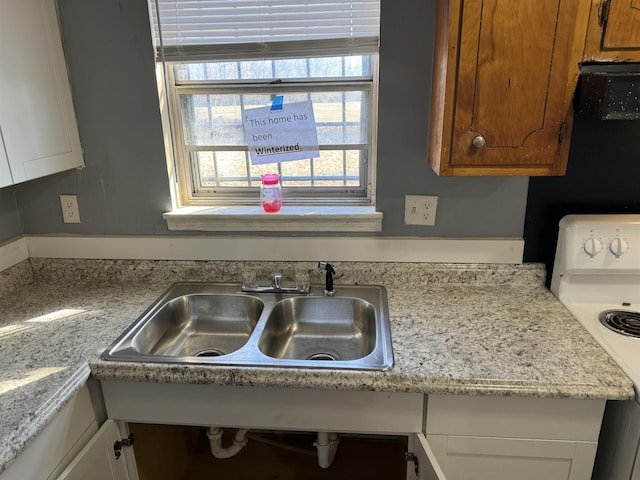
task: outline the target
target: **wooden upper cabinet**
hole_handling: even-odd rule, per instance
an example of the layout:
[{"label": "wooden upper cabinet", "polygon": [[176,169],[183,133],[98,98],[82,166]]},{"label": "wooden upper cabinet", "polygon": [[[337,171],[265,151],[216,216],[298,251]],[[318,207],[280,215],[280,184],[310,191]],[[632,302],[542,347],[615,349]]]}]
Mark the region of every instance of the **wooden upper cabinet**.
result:
[{"label": "wooden upper cabinet", "polygon": [[430,164],[439,175],[561,175],[565,173],[572,119],[572,98],[577,81],[589,9],[580,8],[580,0],[438,0],[430,140]]},{"label": "wooden upper cabinet", "polygon": [[585,46],[584,60],[611,61],[640,61],[640,0],[592,0],[589,28]]}]

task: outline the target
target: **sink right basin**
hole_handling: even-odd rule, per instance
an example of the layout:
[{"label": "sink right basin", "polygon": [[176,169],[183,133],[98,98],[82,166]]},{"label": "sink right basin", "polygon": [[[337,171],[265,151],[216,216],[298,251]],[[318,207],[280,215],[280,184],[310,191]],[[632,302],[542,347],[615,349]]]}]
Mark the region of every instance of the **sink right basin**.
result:
[{"label": "sink right basin", "polygon": [[376,344],[375,307],[367,301],[357,298],[296,297],[283,300],[277,303],[269,315],[258,344],[261,352],[270,357],[288,359],[337,361],[342,360],[354,360],[370,355]]}]

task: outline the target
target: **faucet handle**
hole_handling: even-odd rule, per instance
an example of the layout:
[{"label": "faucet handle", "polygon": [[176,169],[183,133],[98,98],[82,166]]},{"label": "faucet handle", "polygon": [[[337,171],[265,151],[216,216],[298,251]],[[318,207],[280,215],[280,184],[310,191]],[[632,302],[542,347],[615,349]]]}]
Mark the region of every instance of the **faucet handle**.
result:
[{"label": "faucet handle", "polygon": [[244,270],[241,272],[241,276],[242,284],[243,288],[253,288],[257,287],[256,278],[256,274],[255,270]]},{"label": "faucet handle", "polygon": [[273,274],[272,272],[272,277],[271,286],[276,289],[280,289],[282,284],[282,274],[279,272],[274,272]]}]

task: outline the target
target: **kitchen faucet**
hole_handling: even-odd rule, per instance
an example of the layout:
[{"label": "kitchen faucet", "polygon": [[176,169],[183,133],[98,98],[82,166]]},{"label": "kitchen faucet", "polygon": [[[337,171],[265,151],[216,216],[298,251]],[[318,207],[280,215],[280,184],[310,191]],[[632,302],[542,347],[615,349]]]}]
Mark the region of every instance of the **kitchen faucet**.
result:
[{"label": "kitchen faucet", "polygon": [[304,294],[308,294],[310,290],[308,283],[299,285],[294,282],[287,282],[283,281],[281,272],[277,271],[271,274],[271,279],[269,284],[264,284],[260,285],[255,283],[255,281],[251,282],[245,282],[243,279],[243,284],[241,288],[242,292],[251,293],[273,293]]},{"label": "kitchen faucet", "polygon": [[[290,282],[284,282],[282,278],[282,273],[278,271],[272,273],[270,283],[259,285],[254,282],[256,281],[248,282],[243,281],[241,291],[249,293],[288,293],[309,294],[310,290],[308,279],[308,274],[311,274],[315,270],[311,269],[307,272],[307,281],[302,283],[294,282],[293,286]],[[325,281],[324,296],[334,296],[336,292],[334,288],[334,278],[336,271],[332,265],[323,261],[319,261],[317,267],[318,271],[325,273]]]}]

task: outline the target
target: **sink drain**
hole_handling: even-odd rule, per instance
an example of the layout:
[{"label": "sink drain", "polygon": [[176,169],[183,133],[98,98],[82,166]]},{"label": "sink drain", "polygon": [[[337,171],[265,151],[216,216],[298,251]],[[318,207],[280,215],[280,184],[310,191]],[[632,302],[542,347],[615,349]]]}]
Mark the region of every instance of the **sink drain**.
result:
[{"label": "sink drain", "polygon": [[215,349],[206,349],[198,352],[193,356],[198,357],[216,357],[224,355],[225,353],[219,350]]},{"label": "sink drain", "polygon": [[306,360],[310,360],[329,361],[335,361],[339,359],[335,356],[328,353],[316,353],[306,358]]}]

